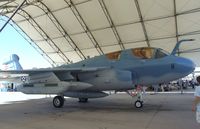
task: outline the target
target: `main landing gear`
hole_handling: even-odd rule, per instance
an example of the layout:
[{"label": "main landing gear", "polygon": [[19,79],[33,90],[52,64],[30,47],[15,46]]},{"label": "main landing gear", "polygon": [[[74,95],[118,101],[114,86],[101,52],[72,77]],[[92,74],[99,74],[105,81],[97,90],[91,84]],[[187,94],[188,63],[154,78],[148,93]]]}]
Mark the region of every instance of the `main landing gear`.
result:
[{"label": "main landing gear", "polygon": [[55,108],[59,108],[63,107],[64,103],[64,96],[57,96],[55,97],[54,97],[53,101],[53,105]]},{"label": "main landing gear", "polygon": [[[59,108],[63,107],[64,103],[64,99],[65,101],[64,96],[55,96],[53,100],[53,105],[55,108]],[[79,102],[81,103],[85,103],[88,102],[88,98],[79,98]]]}]

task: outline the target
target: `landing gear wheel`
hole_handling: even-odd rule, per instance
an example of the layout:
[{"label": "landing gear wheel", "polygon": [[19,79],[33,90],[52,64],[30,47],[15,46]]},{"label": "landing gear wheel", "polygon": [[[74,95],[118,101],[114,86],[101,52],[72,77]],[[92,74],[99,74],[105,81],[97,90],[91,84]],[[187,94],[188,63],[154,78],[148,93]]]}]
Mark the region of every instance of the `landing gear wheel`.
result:
[{"label": "landing gear wheel", "polygon": [[64,103],[64,97],[62,96],[58,96],[54,97],[53,101],[53,105],[55,108],[59,108],[63,107]]},{"label": "landing gear wheel", "polygon": [[88,102],[88,98],[79,98],[79,102],[84,103]]},{"label": "landing gear wheel", "polygon": [[135,101],[135,107],[138,108],[142,108],[143,106],[143,102],[139,100]]}]

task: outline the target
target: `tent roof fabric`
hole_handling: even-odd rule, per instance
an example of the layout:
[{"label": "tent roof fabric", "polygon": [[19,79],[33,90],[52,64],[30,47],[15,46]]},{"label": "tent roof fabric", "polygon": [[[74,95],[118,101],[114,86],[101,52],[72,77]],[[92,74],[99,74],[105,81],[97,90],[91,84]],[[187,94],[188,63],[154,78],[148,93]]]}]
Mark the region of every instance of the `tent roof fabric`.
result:
[{"label": "tent roof fabric", "polygon": [[[200,66],[200,60],[197,58],[200,53],[200,1],[198,0],[26,0],[26,3],[20,8],[12,19],[13,27],[46,59],[54,66],[66,63],[76,62],[91,57],[104,54],[115,51],[131,48],[151,46],[149,47],[158,47],[170,52],[171,52],[177,41],[183,39],[192,38],[196,41],[182,44],[178,54],[181,56],[190,58],[195,62],[197,66]],[[17,8],[24,0],[4,0],[0,2],[0,14],[9,18]]]}]

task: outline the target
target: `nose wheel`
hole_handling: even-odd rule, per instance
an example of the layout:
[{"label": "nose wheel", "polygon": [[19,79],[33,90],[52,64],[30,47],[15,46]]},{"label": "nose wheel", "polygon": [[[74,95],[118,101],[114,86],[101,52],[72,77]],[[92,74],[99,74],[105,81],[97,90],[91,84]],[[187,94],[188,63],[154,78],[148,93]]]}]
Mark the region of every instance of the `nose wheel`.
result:
[{"label": "nose wheel", "polygon": [[135,107],[138,108],[142,108],[143,106],[143,101],[138,100],[136,101],[135,102]]},{"label": "nose wheel", "polygon": [[63,107],[64,103],[64,97],[62,96],[58,96],[54,97],[53,101],[53,105],[55,108],[59,108]]},{"label": "nose wheel", "polygon": [[128,91],[127,90],[127,94],[131,96],[132,98],[137,97],[137,100],[135,101],[134,106],[137,108],[142,108],[143,106],[143,99],[141,87],[138,88],[138,86],[135,91],[132,92]]}]

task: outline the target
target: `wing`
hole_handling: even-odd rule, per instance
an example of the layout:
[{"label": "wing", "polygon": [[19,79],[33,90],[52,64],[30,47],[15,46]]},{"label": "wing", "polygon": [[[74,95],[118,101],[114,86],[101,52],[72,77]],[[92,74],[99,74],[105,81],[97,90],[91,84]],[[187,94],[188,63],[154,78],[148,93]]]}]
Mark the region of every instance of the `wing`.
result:
[{"label": "wing", "polygon": [[26,76],[43,79],[47,78],[52,75],[55,76],[54,79],[51,81],[55,80],[55,77],[56,77],[61,81],[73,80],[74,79],[74,75],[78,73],[85,72],[92,72],[102,70],[109,69],[106,67],[90,67],[92,68],[86,67],[83,67],[79,68],[53,68],[39,69],[21,70],[0,70],[0,81],[8,81],[13,79],[14,81],[14,78],[18,78]]},{"label": "wing", "polygon": [[108,69],[108,67],[90,67],[92,68],[86,67],[82,67],[84,68],[50,68],[38,69],[22,70],[0,70],[0,75],[11,75],[11,74],[15,75],[26,74],[30,75],[31,74],[36,74],[46,72],[85,72],[96,71],[106,69]]},{"label": "wing", "polygon": [[[35,93],[39,94],[43,94],[47,93],[50,94],[54,94],[63,93],[67,91],[80,91],[88,88],[93,86],[94,85],[88,83],[82,82],[79,81],[77,74],[85,72],[93,72],[107,69],[109,68],[101,67],[95,67],[89,68],[83,67],[85,68],[55,68],[41,69],[21,70],[0,70],[0,81],[6,81],[20,84],[18,88],[18,90],[24,93],[31,94]],[[28,76],[26,77],[23,76]]]}]

